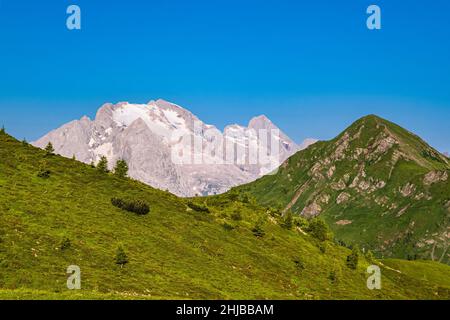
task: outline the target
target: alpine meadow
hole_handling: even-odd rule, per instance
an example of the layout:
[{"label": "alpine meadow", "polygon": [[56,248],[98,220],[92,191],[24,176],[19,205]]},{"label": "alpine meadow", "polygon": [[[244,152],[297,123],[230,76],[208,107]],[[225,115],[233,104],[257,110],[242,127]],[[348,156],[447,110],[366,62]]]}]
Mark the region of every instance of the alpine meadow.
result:
[{"label": "alpine meadow", "polygon": [[[233,190],[225,194],[199,198],[179,198],[167,192],[155,189],[135,180],[114,175],[89,165],[36,148],[23,141],[18,141],[3,131],[0,135],[0,215],[0,298],[5,299],[450,299],[450,268],[437,262],[421,260],[376,259],[368,250],[364,252],[355,246],[351,249],[341,246],[321,219],[307,220],[297,215],[284,214],[271,206],[260,205],[250,193]],[[71,265],[78,265],[82,273],[82,290],[68,290],[66,268]],[[367,270],[368,265],[380,266],[383,290],[369,290],[366,283],[368,277]],[[149,209],[141,214],[131,211],[126,203],[145,203]],[[304,153],[310,154],[325,143],[317,143],[286,162],[291,163]],[[445,164],[433,158],[425,163],[442,170]],[[267,178],[253,184],[258,189]],[[369,117],[370,122],[380,121]]]}]

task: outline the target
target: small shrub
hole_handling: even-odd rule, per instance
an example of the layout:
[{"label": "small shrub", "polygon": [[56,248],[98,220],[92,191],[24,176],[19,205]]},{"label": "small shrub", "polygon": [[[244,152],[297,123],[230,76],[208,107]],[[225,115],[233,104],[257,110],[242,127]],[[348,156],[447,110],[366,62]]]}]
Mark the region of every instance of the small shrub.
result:
[{"label": "small shrub", "polygon": [[348,257],[347,255],[346,265],[351,269],[356,270],[358,265],[359,259],[359,255],[360,255],[358,246],[355,245],[352,250],[352,252]]},{"label": "small shrub", "polygon": [[128,257],[125,252],[124,250],[121,246],[119,247],[118,248],[116,253],[115,262],[116,264],[121,266],[121,268],[126,264],[129,262],[128,259]]},{"label": "small shrub", "polygon": [[308,220],[298,215],[294,217],[293,222],[294,226],[298,227],[304,230],[307,230],[309,226]]},{"label": "small shrub", "polygon": [[250,197],[248,193],[244,193],[240,195],[240,201],[244,203],[249,203],[250,201]]},{"label": "small shrub", "polygon": [[[407,256],[407,260],[409,261],[413,261],[418,259],[418,255],[416,254],[408,254]],[[367,256],[366,258],[368,259]],[[368,261],[370,262],[369,259]]]},{"label": "small shrub", "polygon": [[366,254],[365,255],[366,260],[371,263],[375,262],[375,260],[376,260],[374,255],[371,250],[368,250]]},{"label": "small shrub", "polygon": [[231,214],[231,219],[235,221],[240,221],[242,220],[242,216],[240,212],[236,210],[236,211]]},{"label": "small shrub", "polygon": [[278,208],[276,208],[270,207],[266,208],[267,215],[268,213],[271,217],[278,218],[282,216],[281,210],[277,209]]},{"label": "small shrub", "polygon": [[248,204],[254,205],[258,202],[256,202],[256,198],[247,192],[245,192],[240,194],[238,199],[243,203]]},{"label": "small shrub", "polygon": [[332,238],[332,234],[329,228],[325,222],[325,221],[319,218],[313,218],[309,223],[308,230],[307,230],[312,236],[320,241],[324,241],[328,240]]},{"label": "small shrub", "polygon": [[286,229],[291,230],[293,226],[293,216],[291,210],[287,211],[282,220],[281,225],[282,227]]},{"label": "small shrub", "polygon": [[239,192],[235,189],[231,189],[227,194],[228,198],[232,201],[236,201],[239,200],[240,197]]},{"label": "small shrub", "polygon": [[50,173],[50,171],[45,169],[41,169],[37,174],[37,177],[44,179],[46,179],[50,178],[51,171]]},{"label": "small shrub", "polygon": [[67,237],[63,239],[60,246],[60,250],[63,251],[70,248],[71,247],[71,243],[70,239],[68,239]]},{"label": "small shrub", "polygon": [[338,276],[336,271],[334,270],[330,271],[330,272],[328,276],[328,278],[332,284],[334,284],[338,282]]},{"label": "small shrub", "polygon": [[188,207],[195,211],[200,212],[210,213],[210,210],[207,205],[203,204],[193,203],[195,202],[189,201],[187,204]]},{"label": "small shrub", "polygon": [[320,242],[318,246],[320,251],[322,252],[320,253],[324,253],[322,254],[326,253],[327,247],[327,243],[325,242]]},{"label": "small shrub", "polygon": [[263,228],[264,222],[262,219],[259,219],[252,229],[253,234],[257,237],[263,237],[265,234],[265,232]]},{"label": "small shrub", "polygon": [[347,248],[351,249],[349,245],[343,241],[339,239],[335,239],[335,241],[334,241],[337,245]]},{"label": "small shrub", "polygon": [[139,215],[145,215],[149,213],[150,209],[149,205],[145,202],[141,200],[125,200],[118,198],[112,198],[111,201],[112,204],[120,209],[135,213]]},{"label": "small shrub", "polygon": [[226,222],[225,221],[222,225],[222,226],[226,231],[230,231],[236,228],[232,225]]},{"label": "small shrub", "polygon": [[294,262],[295,265],[297,270],[301,272],[302,271],[305,269],[305,265],[303,261],[300,257],[299,257],[295,259]]}]

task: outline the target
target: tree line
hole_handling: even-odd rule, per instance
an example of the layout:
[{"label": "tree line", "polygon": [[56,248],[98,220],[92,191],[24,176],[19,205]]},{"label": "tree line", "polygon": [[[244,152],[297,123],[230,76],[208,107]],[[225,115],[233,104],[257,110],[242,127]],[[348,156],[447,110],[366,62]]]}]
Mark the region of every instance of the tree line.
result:
[{"label": "tree line", "polygon": [[[122,159],[118,159],[112,171],[114,175],[120,178],[125,178],[128,176],[128,172],[129,168],[127,162]],[[107,158],[105,156],[101,156],[99,162],[95,165],[94,161],[91,162],[91,166],[99,171],[103,173],[108,173],[110,172]],[[50,155],[54,154],[55,150],[51,142],[49,142],[45,148],[44,150],[46,151],[48,155]],[[76,161],[75,155],[71,158]]]}]

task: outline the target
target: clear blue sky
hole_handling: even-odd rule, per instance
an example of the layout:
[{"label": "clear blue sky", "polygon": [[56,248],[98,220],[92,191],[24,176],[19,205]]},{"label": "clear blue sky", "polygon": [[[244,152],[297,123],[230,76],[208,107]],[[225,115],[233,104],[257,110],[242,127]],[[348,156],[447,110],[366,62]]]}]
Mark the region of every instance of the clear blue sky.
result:
[{"label": "clear blue sky", "polygon": [[[297,141],[310,137],[330,139],[360,116],[373,113],[395,122],[418,134],[441,151],[450,151],[450,0],[371,0],[316,0],[312,1],[260,0],[187,0],[153,1],[134,0],[102,1],[98,0],[42,1],[0,0],[0,120],[14,136],[31,140],[64,123],[85,115],[93,117],[98,107],[105,102],[146,102],[152,99],[163,98],[188,108],[205,121],[221,128],[226,124],[235,122],[245,124],[254,115],[265,114]],[[366,27],[366,7],[374,2],[382,8],[382,31],[369,31]],[[82,11],[82,31],[66,30],[66,9],[69,4],[78,4]]]}]

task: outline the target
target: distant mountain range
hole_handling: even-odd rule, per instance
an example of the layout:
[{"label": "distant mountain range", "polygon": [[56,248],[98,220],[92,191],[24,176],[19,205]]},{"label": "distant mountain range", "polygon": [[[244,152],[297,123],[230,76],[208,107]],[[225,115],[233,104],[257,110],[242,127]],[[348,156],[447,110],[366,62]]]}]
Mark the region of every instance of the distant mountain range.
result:
[{"label": "distant mountain range", "polygon": [[375,116],[367,116],[354,123],[333,140],[318,142],[306,149],[297,153],[282,164],[276,175],[269,175],[247,185],[239,187],[239,191],[248,191],[255,195],[260,203],[280,208],[284,212],[290,210],[305,217],[314,217],[319,215],[325,219],[335,232],[337,239],[349,245],[358,244],[363,248],[375,251],[379,257],[395,257],[413,259],[423,258],[450,263],[450,160],[431,147],[417,136],[393,123]]},{"label": "distant mountain range", "polygon": [[[57,153],[66,157],[75,156],[77,160],[87,163],[96,163],[102,156],[106,156],[111,167],[119,159],[126,160],[130,168],[129,173],[131,177],[157,188],[169,191],[180,196],[211,195],[225,192],[231,187],[252,181],[273,170],[291,155],[315,142],[315,139],[307,139],[299,146],[280,130],[265,115],[251,119],[247,127],[236,125],[227,126],[223,133],[211,125],[207,125],[186,109],[163,100],[158,100],[143,104],[120,103],[103,105],[98,111],[95,120],[91,120],[87,117],[68,123],[57,129],[52,131],[32,144],[43,149],[51,141]],[[249,162],[252,154],[268,155],[266,161]],[[257,135],[261,130],[267,132],[267,138]],[[184,155],[183,161],[178,161],[178,151]],[[231,156],[227,158],[228,162],[223,161],[231,151]],[[197,142],[197,147],[193,145],[193,141]]]},{"label": "distant mountain range", "polygon": [[[52,142],[57,153],[67,157],[74,156],[84,163],[97,162],[101,156],[106,156],[111,166],[117,159],[125,159],[130,167],[130,176],[159,189],[167,190],[179,196],[208,195],[222,193],[236,185],[239,191],[252,193],[261,204],[278,208],[285,213],[290,210],[307,218],[322,216],[335,232],[337,239],[347,245],[359,244],[364,250],[372,250],[380,257],[421,258],[450,263],[450,160],[430,146],[417,136],[393,123],[373,115],[362,118],[354,123],[333,140],[317,142],[309,138],[301,145],[296,144],[264,116],[252,118],[248,126],[230,125],[221,132],[215,127],[204,123],[186,109],[163,100],[158,100],[143,104],[106,104],[100,108],[94,121],[85,117],[56,129],[33,144],[41,148]],[[224,155],[240,148],[244,152],[242,161],[239,154],[233,154],[230,163],[223,163]],[[267,156],[266,162],[249,163],[252,153]],[[188,156],[188,163],[173,158],[180,153]],[[198,141],[200,148],[193,146],[191,141]],[[260,131],[267,133],[266,137],[258,135]],[[217,153],[218,142],[222,149]]]}]

